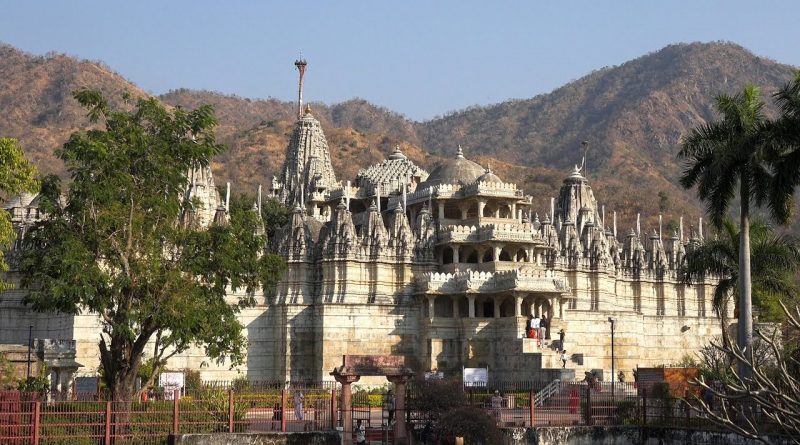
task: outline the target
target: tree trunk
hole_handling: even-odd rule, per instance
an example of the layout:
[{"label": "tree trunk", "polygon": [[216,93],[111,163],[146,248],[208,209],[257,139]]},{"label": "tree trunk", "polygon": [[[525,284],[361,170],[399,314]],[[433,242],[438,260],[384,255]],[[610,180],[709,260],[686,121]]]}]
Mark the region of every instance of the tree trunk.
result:
[{"label": "tree trunk", "polygon": [[[752,354],[752,296],[750,258],[749,213],[749,190],[747,178],[743,175],[740,181],[741,185],[741,197],[739,264],[739,313],[737,335],[738,348],[746,355]],[[751,375],[745,364],[740,362],[738,366],[739,375],[744,379],[749,379]]]}]

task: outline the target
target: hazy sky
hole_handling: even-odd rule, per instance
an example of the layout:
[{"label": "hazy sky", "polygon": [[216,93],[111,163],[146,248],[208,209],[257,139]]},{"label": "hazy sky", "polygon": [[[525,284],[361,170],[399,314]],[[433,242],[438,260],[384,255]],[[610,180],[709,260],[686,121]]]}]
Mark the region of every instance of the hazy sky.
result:
[{"label": "hazy sky", "polygon": [[305,98],[330,103],[360,97],[420,121],[474,104],[490,104],[510,98],[525,98],[544,93],[599,68],[620,63],[676,42],[727,40],[739,43],[759,55],[800,66],[799,1],[565,1],[334,1],[291,1],[277,2],[235,1],[62,1],[8,0],[0,2],[0,41],[36,54],[56,51],[105,63],[149,92],[160,93],[179,87],[206,89],[253,98],[274,97],[293,101],[296,93],[296,74],[293,63],[301,49],[308,62]]}]

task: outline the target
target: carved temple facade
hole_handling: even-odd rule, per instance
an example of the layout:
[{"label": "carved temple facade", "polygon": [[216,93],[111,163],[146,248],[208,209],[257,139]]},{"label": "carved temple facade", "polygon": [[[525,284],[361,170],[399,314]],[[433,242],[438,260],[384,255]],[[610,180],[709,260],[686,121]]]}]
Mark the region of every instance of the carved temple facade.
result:
[{"label": "carved temple facade", "polygon": [[[307,107],[294,128],[281,172],[272,180],[271,194],[292,208],[290,220],[269,242],[269,249],[285,258],[288,266],[275,292],[257,296],[257,305],[240,313],[248,341],[247,363],[235,369],[208,359],[200,348],[172,358],[170,369],[197,368],[205,379],[229,379],[241,374],[257,380],[332,379],[330,372],[341,364],[343,355],[402,355],[418,371],[434,369],[457,375],[463,367],[489,367],[490,378],[534,380],[567,377],[576,370],[611,369],[610,316],[616,320],[615,368],[629,374],[634,367],[674,363],[720,334],[720,324],[710,305],[714,281],[686,285],[676,275],[686,252],[703,242],[700,233],[643,234],[638,228],[617,236],[616,217],[608,221],[580,167],[565,176],[559,194],[540,215],[532,207],[532,196],[466,157],[460,147],[429,173],[409,160],[398,147],[383,162],[361,171],[353,181],[337,181],[322,127]],[[99,321],[93,314],[63,315],[33,313],[21,303],[23,290],[5,291],[0,302],[0,343],[26,344],[29,324],[34,326],[34,337],[75,340],[76,361],[84,365],[78,374],[94,374],[98,364]],[[227,201],[218,196],[210,169],[192,173],[186,192],[204,205],[193,216],[203,226],[225,217]],[[36,197],[25,195],[5,204],[19,233],[39,217]],[[547,337],[541,346],[523,336],[529,313],[548,319]],[[563,328],[568,359],[566,374],[561,371],[559,333]]]}]

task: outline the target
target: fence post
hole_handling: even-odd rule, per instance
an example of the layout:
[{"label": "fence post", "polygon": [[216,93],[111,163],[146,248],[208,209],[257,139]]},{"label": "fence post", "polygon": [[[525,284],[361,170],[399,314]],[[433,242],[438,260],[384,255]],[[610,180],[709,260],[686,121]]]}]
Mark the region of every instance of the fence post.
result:
[{"label": "fence post", "polygon": [[645,425],[647,424],[647,393],[646,389],[642,389],[642,424]]},{"label": "fence post", "polygon": [[591,398],[591,385],[587,385],[586,388],[587,388],[586,409],[586,421],[587,425],[593,425],[593,416]]},{"label": "fence post", "polygon": [[179,414],[180,414],[179,410],[180,390],[176,389],[173,394],[173,424],[172,431],[173,435],[179,435]]},{"label": "fence post", "polygon": [[228,420],[229,433],[234,433],[234,393],[232,388],[228,388]]},{"label": "fence post", "polygon": [[530,394],[529,408],[530,426],[532,427],[534,426],[535,414],[535,397],[536,393],[533,389],[532,391],[531,389]]},{"label": "fence post", "polygon": [[111,445],[111,436],[112,414],[112,402],[107,400],[105,410],[105,445]]},{"label": "fence post", "polygon": [[33,424],[32,431],[33,441],[33,445],[39,445],[40,439],[40,422],[41,406],[41,402],[37,400],[34,403]]},{"label": "fence post", "polygon": [[287,411],[286,407],[287,403],[287,390],[283,389],[281,393],[281,431],[286,433],[286,423]]},{"label": "fence post", "polygon": [[337,405],[336,389],[332,389],[331,392],[330,414],[331,416],[331,430],[335,429],[337,425],[337,416],[338,412]]}]

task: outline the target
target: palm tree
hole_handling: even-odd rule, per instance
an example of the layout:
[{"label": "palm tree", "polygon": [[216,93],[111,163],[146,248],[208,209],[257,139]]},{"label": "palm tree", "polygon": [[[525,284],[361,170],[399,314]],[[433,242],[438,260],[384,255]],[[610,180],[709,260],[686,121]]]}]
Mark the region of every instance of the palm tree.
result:
[{"label": "palm tree", "polygon": [[[756,87],[747,85],[743,91],[733,96],[723,94],[716,97],[716,107],[722,119],[704,124],[692,130],[682,143],[679,156],[685,160],[687,165],[680,178],[681,185],[687,189],[697,186],[698,197],[705,203],[712,222],[719,229],[738,191],[740,213],[739,262],[738,284],[739,312],[737,335],[737,345],[741,350],[752,351],[752,303],[750,245],[750,204],[766,204],[772,217],[782,225],[788,217],[788,203],[779,201],[787,198],[785,194],[768,193],[773,180],[772,167],[765,145],[764,129],[766,120],[763,113],[764,104]],[[749,377],[749,371],[740,363],[740,376]]]},{"label": "palm tree", "polygon": [[[781,317],[783,313],[778,303],[780,299],[789,300],[795,298],[797,288],[793,274],[800,263],[800,243],[793,237],[775,234],[767,224],[757,220],[750,224],[752,272],[753,277],[752,288],[754,305],[759,308],[764,319],[773,321]],[[739,265],[740,229],[731,219],[725,219],[715,238],[708,240],[687,253],[685,262],[681,269],[681,277],[684,282],[695,282],[709,274],[720,278],[713,292],[712,305],[722,324],[723,347],[731,348],[727,330],[727,314],[731,296],[737,301],[739,294]]]}]

